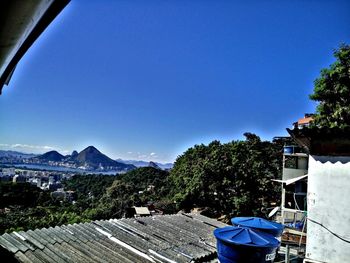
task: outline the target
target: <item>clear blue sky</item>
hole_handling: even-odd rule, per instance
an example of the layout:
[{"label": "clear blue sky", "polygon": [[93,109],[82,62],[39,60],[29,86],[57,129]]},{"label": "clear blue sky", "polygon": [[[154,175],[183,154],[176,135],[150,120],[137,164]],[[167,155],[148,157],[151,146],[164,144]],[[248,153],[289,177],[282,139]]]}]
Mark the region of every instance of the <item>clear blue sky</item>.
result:
[{"label": "clear blue sky", "polygon": [[73,0],[41,36],[20,62],[9,86],[4,88],[0,101],[0,148],[21,150],[29,152],[44,152],[52,147],[62,152],[80,150],[89,145],[93,145],[114,158],[172,161],[187,148],[197,143],[207,143],[216,138],[224,142],[242,138],[242,134],[247,131],[253,132],[265,139],[287,134],[284,129],[306,112],[313,112],[316,105],[307,98],[313,89],[313,82],[320,70],[333,62],[332,51],[342,42],[350,43],[350,1],[220,1],[216,0],[170,1],[163,0],[155,1],[101,1]]}]

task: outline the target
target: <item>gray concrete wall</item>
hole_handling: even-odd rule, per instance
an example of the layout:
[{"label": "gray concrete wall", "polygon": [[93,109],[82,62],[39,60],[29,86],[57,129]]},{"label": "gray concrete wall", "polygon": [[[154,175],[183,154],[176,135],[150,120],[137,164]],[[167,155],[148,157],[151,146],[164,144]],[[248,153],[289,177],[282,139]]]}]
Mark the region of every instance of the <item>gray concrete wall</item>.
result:
[{"label": "gray concrete wall", "polygon": [[298,169],[301,169],[308,170],[308,158],[306,157],[299,157],[297,163],[298,161]]},{"label": "gray concrete wall", "polygon": [[283,180],[287,180],[299,177],[304,175],[308,173],[308,170],[306,169],[299,169],[287,168],[283,168],[283,173],[282,178]]},{"label": "gray concrete wall", "polygon": [[[310,259],[322,262],[331,262],[333,263],[350,262],[350,244],[341,240],[324,228],[325,227],[345,239],[350,241],[350,157],[309,156],[308,184],[308,193],[307,197],[308,207],[308,214],[307,237],[306,257]],[[318,222],[319,224],[312,222],[311,220]]]}]

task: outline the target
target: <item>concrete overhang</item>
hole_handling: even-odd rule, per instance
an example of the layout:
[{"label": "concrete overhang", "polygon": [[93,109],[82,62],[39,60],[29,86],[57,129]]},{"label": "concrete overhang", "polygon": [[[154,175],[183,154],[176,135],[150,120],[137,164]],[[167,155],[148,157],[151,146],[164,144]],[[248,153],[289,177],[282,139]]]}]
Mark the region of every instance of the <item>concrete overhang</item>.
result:
[{"label": "concrete overhang", "polygon": [[345,128],[335,127],[331,128],[327,127],[305,127],[301,129],[295,128],[293,130],[287,129],[288,132],[291,136],[307,153],[311,155],[326,156],[350,156],[350,127],[343,127]]},{"label": "concrete overhang", "polygon": [[0,3],[0,94],[1,94],[3,86],[8,84],[17,64],[30,47],[46,28],[63,9],[68,4],[70,0],[2,0]]},{"label": "concrete overhang", "polygon": [[308,176],[308,174],[307,174],[297,177],[286,180],[271,179],[273,180],[271,181],[273,181],[286,184],[287,185],[289,185],[301,180],[307,178]]}]

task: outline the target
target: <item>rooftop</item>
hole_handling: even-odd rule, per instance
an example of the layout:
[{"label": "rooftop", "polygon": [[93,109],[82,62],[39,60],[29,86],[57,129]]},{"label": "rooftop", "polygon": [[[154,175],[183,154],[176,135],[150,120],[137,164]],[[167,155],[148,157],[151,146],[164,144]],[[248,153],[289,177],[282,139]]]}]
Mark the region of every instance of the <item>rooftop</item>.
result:
[{"label": "rooftop", "polygon": [[308,153],[312,155],[327,156],[350,156],[350,127],[342,128],[336,127],[332,128],[324,127],[304,127],[301,129],[296,128],[292,129],[287,129],[288,132],[295,141]]},{"label": "rooftop", "polygon": [[59,226],[19,232],[6,233],[0,236],[0,255],[2,259],[6,258],[10,262],[40,262],[121,262],[125,263],[150,262],[211,262],[216,259],[216,242],[213,232],[214,228],[227,226],[220,222],[201,215],[193,214],[178,214],[172,215],[151,216],[140,218],[102,220],[85,223]]},{"label": "rooftop", "polygon": [[313,117],[303,117],[305,118],[300,118],[297,123],[299,124],[297,125],[303,125],[308,124],[313,121]]}]

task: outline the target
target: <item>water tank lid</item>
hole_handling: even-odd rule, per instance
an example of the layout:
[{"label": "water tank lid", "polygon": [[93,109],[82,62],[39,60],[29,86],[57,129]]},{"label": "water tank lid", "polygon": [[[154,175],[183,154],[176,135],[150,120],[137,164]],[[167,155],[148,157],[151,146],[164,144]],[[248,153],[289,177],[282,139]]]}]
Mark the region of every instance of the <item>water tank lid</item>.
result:
[{"label": "water tank lid", "polygon": [[217,239],[223,242],[235,245],[241,245],[255,247],[279,247],[279,242],[273,235],[259,231],[259,230],[248,228],[243,227],[227,226],[228,227],[219,228],[214,230],[214,234]]},{"label": "water tank lid", "polygon": [[236,217],[231,219],[232,224],[239,226],[249,227],[252,228],[266,230],[273,232],[282,232],[284,228],[282,224],[275,222],[270,221],[262,218],[256,217]]}]

